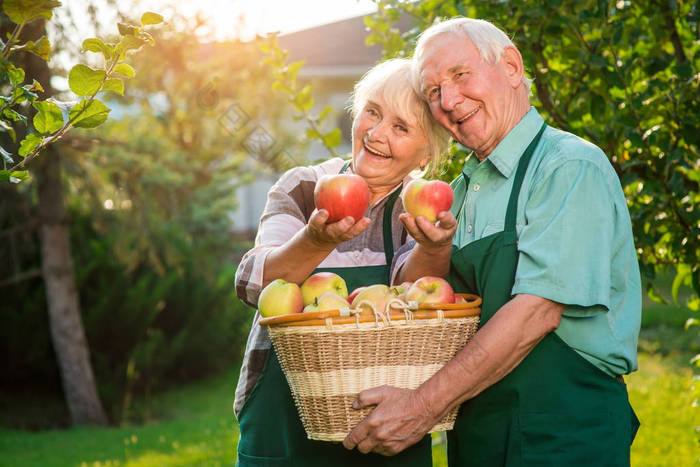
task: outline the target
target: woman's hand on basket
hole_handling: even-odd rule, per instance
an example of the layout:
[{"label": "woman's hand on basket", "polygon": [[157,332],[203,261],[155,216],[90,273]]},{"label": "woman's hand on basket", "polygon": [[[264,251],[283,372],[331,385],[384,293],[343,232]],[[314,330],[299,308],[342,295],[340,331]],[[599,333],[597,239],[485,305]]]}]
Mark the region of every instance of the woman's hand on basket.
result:
[{"label": "woman's hand on basket", "polygon": [[457,227],[457,221],[450,211],[443,211],[438,214],[438,223],[433,223],[423,216],[415,217],[408,213],[404,213],[400,214],[399,218],[408,232],[416,241],[420,245],[427,248],[436,248],[451,247],[452,239]]},{"label": "woman's hand on basket", "polygon": [[353,409],[360,409],[371,406],[376,406],[362,422],[347,436],[343,442],[344,447],[348,449],[356,448],[363,453],[373,452],[387,456],[395,455],[421,440],[438,421],[432,418],[429,413],[426,401],[420,399],[416,391],[386,386],[382,386],[361,392],[353,404]]},{"label": "woman's hand on basket", "polygon": [[326,210],[322,209],[314,212],[307,223],[306,230],[306,234],[312,242],[322,247],[338,245],[357,236],[365,230],[370,225],[370,219],[365,217],[356,222],[353,217],[347,217],[337,222],[326,224],[329,215]]}]

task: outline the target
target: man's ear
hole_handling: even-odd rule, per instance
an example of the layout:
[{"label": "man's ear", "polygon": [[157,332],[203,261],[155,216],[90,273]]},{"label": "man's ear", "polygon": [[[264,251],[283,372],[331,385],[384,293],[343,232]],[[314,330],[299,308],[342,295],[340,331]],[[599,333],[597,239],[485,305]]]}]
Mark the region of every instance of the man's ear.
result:
[{"label": "man's ear", "polygon": [[514,46],[507,46],[504,50],[501,59],[506,75],[507,80],[514,89],[521,85],[524,74],[524,68],[522,58],[520,53]]}]

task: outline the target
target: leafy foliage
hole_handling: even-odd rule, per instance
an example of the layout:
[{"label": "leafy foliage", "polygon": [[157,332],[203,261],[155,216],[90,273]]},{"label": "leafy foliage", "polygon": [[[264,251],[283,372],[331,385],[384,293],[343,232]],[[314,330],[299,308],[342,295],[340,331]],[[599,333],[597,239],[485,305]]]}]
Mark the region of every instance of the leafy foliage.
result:
[{"label": "leafy foliage", "polygon": [[31,52],[46,61],[50,60],[51,45],[46,37],[20,44],[19,37],[24,26],[36,20],[52,18],[53,9],[62,5],[58,0],[10,0],[3,3],[3,12],[16,26],[0,52],[0,84],[9,84],[9,94],[1,97],[4,102],[0,114],[0,130],[8,132],[13,142],[16,142],[16,132],[13,123],[20,121],[27,124],[27,116],[18,111],[18,106],[26,101],[32,104],[36,114],[32,121],[34,131],[27,131],[26,136],[19,144],[18,156],[23,160],[16,163],[11,154],[3,149],[3,168],[0,172],[0,181],[17,183],[28,178],[28,172],[24,168],[25,164],[37,156],[43,148],[59,139],[73,127],[91,128],[99,125],[107,119],[109,109],[95,97],[100,91],[110,91],[120,95],[124,94],[124,84],[121,77],[134,77],[133,70],[124,62],[128,54],[139,50],[145,44],[153,44],[153,37],[143,27],[162,23],[163,17],[155,13],[147,12],[141,17],[141,27],[119,22],[118,27],[121,37],[116,43],[104,43],[100,38],[88,38],[83,43],[83,51],[101,53],[104,58],[103,66],[97,70],[82,64],[75,65],[70,71],[68,78],[70,89],[82,99],[76,102],[63,102],[59,105],[69,110],[66,117],[55,102],[38,100],[37,92],[43,92],[42,85],[34,80],[31,84],[24,84],[24,70],[15,66],[9,59],[13,54],[20,51]]},{"label": "leafy foliage", "polygon": [[[367,43],[383,44],[385,57],[411,55],[417,35],[435,21],[459,15],[487,19],[509,33],[521,52],[530,76],[534,78],[534,103],[550,124],[579,135],[603,148],[620,177],[629,205],[641,269],[651,297],[663,300],[653,284],[659,274],[671,266],[677,273],[670,293],[675,303],[685,294],[685,305],[695,310],[700,309],[700,134],[700,32],[698,28],[700,6],[697,2],[611,1],[598,0],[542,2],[489,1],[485,2],[430,0],[409,2],[378,1],[378,13],[365,21],[371,30]],[[458,174],[467,154],[466,148],[453,145],[451,164],[445,168],[444,179],[451,179]],[[404,33],[393,27],[403,12],[416,19],[416,27]]]}]

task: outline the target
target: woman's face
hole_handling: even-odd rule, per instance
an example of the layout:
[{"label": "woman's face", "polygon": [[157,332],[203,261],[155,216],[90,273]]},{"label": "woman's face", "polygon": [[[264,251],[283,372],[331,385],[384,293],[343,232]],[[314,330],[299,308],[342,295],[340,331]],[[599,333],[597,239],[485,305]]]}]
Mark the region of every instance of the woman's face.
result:
[{"label": "woman's face", "polygon": [[418,123],[416,118],[411,115],[399,115],[387,105],[382,98],[376,96],[369,100],[353,122],[353,171],[365,179],[372,192],[381,192],[383,187],[388,191],[400,183],[409,172],[429,162],[429,145],[426,135]]}]

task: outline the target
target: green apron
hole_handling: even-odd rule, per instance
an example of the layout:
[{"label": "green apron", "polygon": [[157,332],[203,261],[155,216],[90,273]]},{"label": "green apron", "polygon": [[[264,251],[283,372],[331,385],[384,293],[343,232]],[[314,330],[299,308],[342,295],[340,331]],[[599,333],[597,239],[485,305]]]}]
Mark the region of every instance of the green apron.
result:
[{"label": "green apron", "polygon": [[[356,450],[348,451],[341,444],[308,439],[293,401],[290,389],[280,366],[274,349],[270,349],[264,368],[253,390],[239,413],[240,435],[237,462],[237,466],[333,466],[432,466],[430,436],[425,436],[420,442],[396,456],[386,457],[376,454],[363,454]],[[342,276],[351,292],[357,287],[383,283],[389,285],[391,263],[393,258],[392,223],[391,217],[394,204],[401,190],[400,186],[388,197],[383,216],[383,234],[386,265],[334,268],[317,268],[314,272],[329,271]],[[347,163],[341,172],[347,169]]]},{"label": "green apron", "polygon": [[[476,397],[462,404],[453,431],[447,433],[449,466],[617,466],[630,464],[630,447],[639,423],[629,403],[625,385],[588,362],[552,332],[548,334],[512,372]],[[518,261],[516,218],[519,191],[532,154],[546,126],[544,123],[539,132],[520,159],[507,208],[504,231],[487,236],[452,252],[450,281],[457,291],[476,293],[483,298],[481,326],[510,299]]]}]

